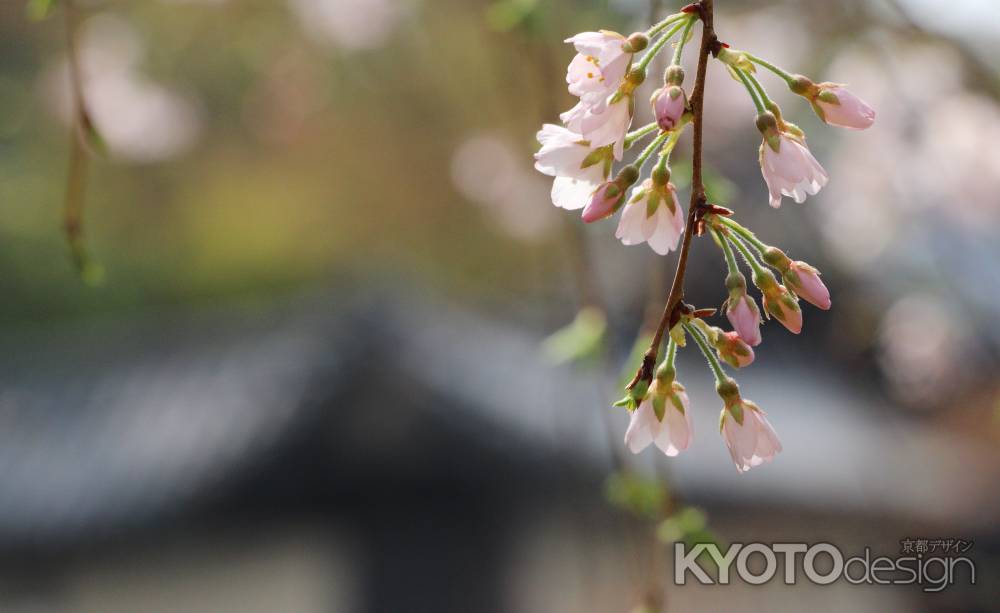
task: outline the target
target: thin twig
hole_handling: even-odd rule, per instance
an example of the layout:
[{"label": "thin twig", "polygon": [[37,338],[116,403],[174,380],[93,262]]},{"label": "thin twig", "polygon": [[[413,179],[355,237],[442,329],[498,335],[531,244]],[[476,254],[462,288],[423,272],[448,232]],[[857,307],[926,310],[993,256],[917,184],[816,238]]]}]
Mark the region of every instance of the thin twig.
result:
[{"label": "thin twig", "polygon": [[70,79],[73,117],[70,132],[70,155],[63,218],[64,230],[72,261],[79,274],[88,282],[98,282],[100,275],[99,270],[89,258],[84,240],[83,220],[89,160],[88,141],[95,132],[90,115],[87,109],[83,89],[83,79],[79,54],[76,44],[78,17],[74,0],[65,0],[63,8],[64,13],[68,69]]},{"label": "thin twig", "polygon": [[702,162],[703,140],[704,102],[708,57],[718,52],[718,41],[714,29],[714,0],[701,0],[698,5],[703,27],[695,85],[690,101],[694,117],[693,121],[692,190],[686,226],[673,283],[663,312],[651,343],[635,376],[627,387],[630,391],[641,381],[650,382],[663,338],[666,332],[676,324],[680,316],[679,308],[684,294],[684,281],[691,244],[699,217],[700,210],[707,204],[703,179],[703,166]]}]

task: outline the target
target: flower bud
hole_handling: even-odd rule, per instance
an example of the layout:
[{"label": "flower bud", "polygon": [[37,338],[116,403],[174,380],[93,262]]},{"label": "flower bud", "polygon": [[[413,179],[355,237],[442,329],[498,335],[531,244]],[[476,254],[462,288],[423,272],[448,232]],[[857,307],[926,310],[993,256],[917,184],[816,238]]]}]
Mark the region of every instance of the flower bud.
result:
[{"label": "flower bud", "polygon": [[599,186],[593,193],[590,201],[584,209],[581,217],[585,223],[591,223],[608,217],[615,213],[622,205],[628,188],[639,179],[639,171],[634,165],[628,165],[621,169],[613,181],[606,182]]},{"label": "flower bud", "polygon": [[647,35],[641,32],[637,32],[630,35],[623,47],[623,50],[627,53],[634,53],[639,52],[647,48],[649,41],[649,39]]},{"label": "flower bud", "polygon": [[820,278],[819,271],[805,262],[790,262],[788,268],[783,272],[782,277],[785,284],[801,298],[821,309],[826,310],[830,309],[832,304],[829,291]]},{"label": "flower bud", "polygon": [[672,85],[656,90],[651,98],[653,113],[661,130],[671,132],[680,122],[687,105],[686,94],[680,86]]},{"label": "flower bud", "polygon": [[720,358],[728,364],[736,368],[742,368],[752,363],[755,357],[753,350],[735,331],[725,332],[721,332],[716,335],[715,346]]},{"label": "flower bud", "polygon": [[616,183],[612,181],[603,184],[597,188],[582,213],[582,218],[585,223],[590,223],[598,221],[611,216],[620,206],[625,195],[625,191]]},{"label": "flower bud", "polygon": [[810,99],[814,112],[827,124],[854,130],[863,130],[872,126],[875,120],[875,111],[868,104],[846,89],[839,85],[831,83],[824,83],[817,86],[817,91]]},{"label": "flower bud", "polygon": [[778,283],[773,274],[768,270],[762,270],[759,274],[755,272],[753,282],[763,294],[763,301],[765,312],[771,317],[775,318],[791,332],[797,334],[801,332],[802,324],[802,314],[796,297],[785,286]]},{"label": "flower bud", "polygon": [[740,293],[734,297],[732,291],[726,306],[726,315],[736,333],[750,346],[758,346],[762,340],[760,331],[761,319],[760,313],[755,300],[746,293],[745,286]]}]

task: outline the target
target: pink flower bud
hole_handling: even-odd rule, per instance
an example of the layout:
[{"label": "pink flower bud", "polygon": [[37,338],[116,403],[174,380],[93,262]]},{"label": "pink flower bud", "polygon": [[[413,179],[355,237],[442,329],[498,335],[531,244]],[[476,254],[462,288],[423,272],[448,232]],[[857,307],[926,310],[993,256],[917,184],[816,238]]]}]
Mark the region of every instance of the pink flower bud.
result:
[{"label": "pink flower bud", "polygon": [[875,120],[875,110],[850,91],[837,84],[821,84],[819,93],[813,100],[814,109],[820,117],[828,124],[852,130],[863,130],[872,126]]},{"label": "pink flower bud", "polygon": [[829,291],[820,278],[819,271],[801,260],[790,264],[788,268],[783,274],[783,279],[786,285],[794,291],[798,296],[817,307],[824,310],[830,309],[832,304]]},{"label": "pink flower bud", "polygon": [[753,350],[735,331],[720,333],[717,338],[716,347],[720,358],[728,364],[736,368],[741,368],[753,363],[755,356]]},{"label": "pink flower bud", "polygon": [[761,318],[759,310],[754,299],[744,293],[739,299],[735,300],[730,299],[727,306],[726,315],[737,334],[750,346],[758,346],[762,340],[760,330]]},{"label": "pink flower bud", "polygon": [[653,108],[653,113],[660,128],[664,131],[673,130],[679,123],[686,108],[686,97],[683,89],[677,86],[670,86],[656,90],[652,96],[651,100]]},{"label": "pink flower bud", "polygon": [[764,414],[753,401],[738,398],[733,401],[727,401],[721,417],[721,432],[728,448],[732,459],[739,473],[743,473],[751,468],[771,460],[783,449],[776,433]]},{"label": "pink flower bud", "polygon": [[606,218],[612,215],[618,208],[624,198],[625,192],[616,182],[610,181],[599,186],[594,192],[589,203],[584,209],[582,214],[582,218],[585,223],[592,223]]}]

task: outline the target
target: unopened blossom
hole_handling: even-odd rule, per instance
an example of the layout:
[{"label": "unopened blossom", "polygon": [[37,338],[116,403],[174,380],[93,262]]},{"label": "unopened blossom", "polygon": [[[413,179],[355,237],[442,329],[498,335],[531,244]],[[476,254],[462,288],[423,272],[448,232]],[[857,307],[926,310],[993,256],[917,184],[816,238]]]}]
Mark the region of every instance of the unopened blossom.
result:
[{"label": "unopened blossom", "polygon": [[625,435],[625,444],[634,453],[639,453],[652,442],[668,456],[675,456],[688,447],[693,436],[693,424],[690,411],[690,404],[684,386],[675,381],[663,381],[656,379],[652,384],[647,395],[632,414],[630,424]]},{"label": "unopened blossom", "polygon": [[761,316],[755,300],[747,294],[747,290],[745,277],[740,272],[735,272],[726,278],[726,285],[730,293],[725,305],[725,312],[735,332],[750,346],[757,346],[762,342],[760,330]]},{"label": "unopened blossom", "polygon": [[771,460],[783,449],[776,433],[764,413],[754,402],[742,398],[734,381],[730,379],[719,384],[717,389],[725,404],[720,420],[720,430],[728,448],[732,459],[739,473],[743,473],[751,468]]},{"label": "unopened blossom", "polygon": [[785,285],[801,298],[821,309],[826,310],[830,309],[832,304],[829,291],[821,279],[819,271],[805,262],[797,261],[791,262],[787,270],[783,271],[782,276]]},{"label": "unopened blossom", "polygon": [[570,210],[580,209],[586,206],[597,187],[609,177],[612,161],[610,148],[595,149],[579,134],[557,125],[546,124],[536,137],[543,147],[535,154],[535,168],[544,174],[555,177],[551,194],[554,206]]},{"label": "unopened blossom", "polygon": [[759,160],[764,178],[769,190],[771,207],[780,208],[782,196],[792,197],[797,203],[805,202],[807,195],[815,195],[827,184],[829,177],[825,170],[813,156],[803,140],[787,132],[781,132],[777,140],[777,146],[770,145],[766,139],[761,145]]},{"label": "unopened blossom", "polygon": [[590,201],[585,207],[582,214],[582,218],[585,223],[592,223],[607,218],[617,211],[624,199],[625,195],[625,191],[615,181],[610,181],[603,184],[596,189],[592,195]]},{"label": "unopened blossom", "polygon": [[608,98],[616,92],[624,80],[632,60],[633,54],[629,49],[628,39],[619,33],[607,31],[580,33],[564,41],[573,44],[578,53],[569,64],[567,74],[568,92],[580,98],[581,104],[599,111],[606,107]]},{"label": "unopened blossom", "polygon": [[768,270],[762,270],[754,274],[754,283],[761,291],[763,295],[763,303],[765,311],[769,316],[776,319],[791,332],[797,334],[801,332],[802,324],[802,313],[795,295],[784,286],[778,283],[773,274]]},{"label": "unopened blossom", "polygon": [[736,331],[720,332],[715,339],[715,346],[720,358],[727,363],[735,368],[742,368],[752,363],[755,357],[753,350],[747,342],[742,339]]},{"label": "unopened blossom", "polygon": [[676,197],[676,190],[673,184],[657,185],[652,179],[648,179],[634,191],[631,201],[625,206],[615,236],[625,245],[636,245],[645,242],[659,255],[664,255],[676,249],[684,228],[685,221],[684,215]]},{"label": "unopened blossom", "polygon": [[621,160],[624,152],[625,139],[632,121],[633,113],[632,95],[622,95],[616,101],[601,109],[593,109],[581,102],[568,111],[561,114],[561,119],[570,131],[581,134],[583,138],[589,142],[591,147],[596,148],[612,145],[615,160]]},{"label": "unopened blossom", "polygon": [[686,95],[681,87],[674,85],[670,85],[657,90],[652,94],[651,101],[654,116],[660,129],[664,131],[671,131],[680,123],[687,106]]},{"label": "unopened blossom", "polygon": [[861,99],[841,85],[833,83],[824,83],[817,86],[818,91],[811,101],[814,110],[821,119],[828,124],[852,130],[863,130],[872,126],[875,120],[875,110]]}]

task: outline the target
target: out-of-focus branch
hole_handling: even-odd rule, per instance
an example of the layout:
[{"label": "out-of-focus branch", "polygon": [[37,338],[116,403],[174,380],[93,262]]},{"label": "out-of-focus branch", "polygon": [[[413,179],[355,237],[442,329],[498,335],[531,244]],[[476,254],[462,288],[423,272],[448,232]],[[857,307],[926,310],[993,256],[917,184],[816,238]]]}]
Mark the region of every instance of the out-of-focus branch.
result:
[{"label": "out-of-focus branch", "polygon": [[63,7],[65,19],[66,42],[73,114],[70,132],[70,155],[63,216],[64,231],[73,264],[83,280],[92,284],[100,283],[103,270],[89,257],[84,238],[83,223],[90,152],[88,147],[99,140],[85,101],[81,64],[76,42],[79,18],[74,0],[64,0]]}]

